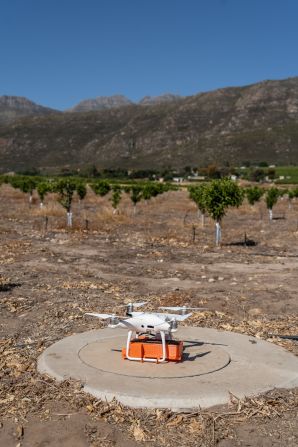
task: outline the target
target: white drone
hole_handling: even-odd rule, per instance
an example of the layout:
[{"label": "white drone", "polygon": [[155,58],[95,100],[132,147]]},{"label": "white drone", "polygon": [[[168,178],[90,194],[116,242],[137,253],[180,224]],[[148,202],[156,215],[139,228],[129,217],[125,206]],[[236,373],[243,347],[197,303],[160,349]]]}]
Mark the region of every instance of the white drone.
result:
[{"label": "white drone", "polygon": [[108,327],[113,328],[121,328],[128,329],[128,334],[126,346],[126,356],[128,360],[147,361],[156,361],[153,359],[143,359],[129,356],[129,349],[133,334],[135,333],[137,339],[140,335],[145,334],[155,337],[160,337],[162,342],[162,357],[159,362],[166,362],[166,340],[172,340],[172,333],[177,331],[178,327],[178,322],[183,321],[190,317],[193,313],[186,313],[190,310],[205,310],[205,308],[189,307],[185,306],[165,307],[159,307],[159,309],[180,312],[180,314],[172,313],[146,312],[138,311],[133,310],[146,304],[146,302],[141,302],[139,303],[130,303],[126,305],[126,317],[120,316],[113,314],[87,313],[85,315],[90,315],[104,320],[108,320]]}]

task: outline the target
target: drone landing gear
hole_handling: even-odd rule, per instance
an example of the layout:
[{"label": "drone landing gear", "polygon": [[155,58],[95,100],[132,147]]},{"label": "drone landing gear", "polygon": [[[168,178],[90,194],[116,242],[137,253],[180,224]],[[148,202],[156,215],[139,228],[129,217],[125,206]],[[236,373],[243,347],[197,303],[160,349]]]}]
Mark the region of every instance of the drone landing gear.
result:
[{"label": "drone landing gear", "polygon": [[129,360],[145,362],[163,363],[169,361],[182,361],[183,343],[182,341],[172,340],[170,336],[167,339],[165,332],[160,331],[160,338],[143,335],[141,337],[137,332],[135,338],[132,338],[134,332],[129,330],[126,346],[127,347],[122,349],[122,357]]}]

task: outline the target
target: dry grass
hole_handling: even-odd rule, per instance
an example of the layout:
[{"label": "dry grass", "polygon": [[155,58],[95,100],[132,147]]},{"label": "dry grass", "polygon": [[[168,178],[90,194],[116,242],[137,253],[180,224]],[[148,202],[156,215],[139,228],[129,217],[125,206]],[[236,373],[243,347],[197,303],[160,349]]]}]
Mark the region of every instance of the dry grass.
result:
[{"label": "dry grass", "polygon": [[[238,399],[232,395],[230,405],[205,411],[197,409],[192,413],[176,413],[166,410],[133,410],[113,402],[100,401],[83,392],[81,385],[68,381],[58,383],[37,373],[36,360],[44,348],[67,335],[97,328],[99,323],[84,318],[84,312],[94,309],[111,312],[120,310],[118,305],[134,300],[149,301],[152,310],[161,305],[180,305],[207,306],[208,311],[194,313],[189,321],[191,325],[239,332],[259,337],[280,345],[297,355],[297,342],[276,338],[272,334],[297,334],[297,312],[295,275],[298,234],[296,228],[298,202],[288,211],[287,201],[280,201],[276,209],[276,214],[286,213],[286,218],[269,223],[264,202],[252,208],[245,202],[239,210],[229,210],[223,222],[223,247],[214,250],[214,223],[208,217],[203,230],[194,204],[188,199],[185,191],[169,192],[146,203],[138,203],[135,217],[129,196],[124,195],[119,208],[119,214],[114,214],[109,195],[103,198],[96,196],[91,190],[80,204],[76,196],[73,203],[74,227],[67,235],[65,210],[56,201],[55,195],[47,195],[44,208],[40,210],[37,195],[30,209],[25,194],[4,185],[0,189],[1,223],[0,283],[1,295],[1,328],[3,335],[0,345],[1,360],[0,411],[3,427],[0,431],[0,444],[9,419],[17,426],[20,439],[14,443],[24,444],[33,445],[30,421],[35,416],[42,419],[42,431],[47,429],[47,421],[55,421],[58,402],[66,406],[61,413],[78,415],[77,423],[82,433],[89,431],[90,446],[123,445],[123,439],[102,444],[102,431],[93,428],[97,422],[107,421],[110,427],[128,435],[140,445],[146,440],[150,446],[223,446],[248,445],[264,445],[260,437],[263,433],[278,446],[296,446],[297,413],[298,401],[297,390],[276,390],[256,398]],[[252,249],[226,246],[225,244],[243,239],[244,232],[260,244]],[[178,278],[176,290],[153,289],[151,284],[158,282],[160,278]],[[248,428],[253,423],[254,431],[245,438],[237,433],[238,427]],[[181,289],[184,280],[199,281],[196,289]],[[84,231],[85,219],[89,219],[90,233]],[[193,226],[197,227],[196,240],[192,241]],[[45,217],[48,217],[48,232],[44,232]],[[80,418],[81,414],[88,419],[88,428]],[[102,272],[112,275],[109,279],[100,277]],[[68,437],[67,420],[65,418],[65,432]],[[258,208],[264,211],[262,220]]]}]

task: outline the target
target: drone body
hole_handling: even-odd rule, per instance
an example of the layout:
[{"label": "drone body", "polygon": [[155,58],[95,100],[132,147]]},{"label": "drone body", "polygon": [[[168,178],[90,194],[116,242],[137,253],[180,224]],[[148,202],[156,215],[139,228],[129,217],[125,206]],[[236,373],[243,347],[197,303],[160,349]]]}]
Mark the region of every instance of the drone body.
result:
[{"label": "drone body", "polygon": [[171,330],[171,324],[163,318],[158,315],[162,314],[155,314],[140,312],[133,312],[130,318],[120,318],[114,315],[105,314],[89,313],[86,314],[97,317],[103,319],[109,319],[110,321],[107,327],[114,328],[120,328],[129,329],[133,330],[138,333],[158,333],[161,331],[168,332],[172,332],[176,330]]},{"label": "drone body", "polygon": [[[130,360],[161,363],[170,360],[180,361],[182,358],[183,342],[175,341],[172,340],[172,333],[177,331],[178,325],[178,321],[183,321],[192,315],[191,313],[186,313],[188,309],[198,309],[200,308],[174,307],[162,307],[166,310],[182,311],[183,314],[164,313],[156,312],[151,313],[147,312],[134,311],[134,307],[139,307],[147,303],[144,302],[140,303],[128,303],[125,317],[121,317],[111,314],[88,313],[86,314],[109,321],[108,327],[113,328],[123,328],[128,329],[128,334],[126,346],[122,351],[123,358]],[[135,338],[132,337],[135,333]]]}]

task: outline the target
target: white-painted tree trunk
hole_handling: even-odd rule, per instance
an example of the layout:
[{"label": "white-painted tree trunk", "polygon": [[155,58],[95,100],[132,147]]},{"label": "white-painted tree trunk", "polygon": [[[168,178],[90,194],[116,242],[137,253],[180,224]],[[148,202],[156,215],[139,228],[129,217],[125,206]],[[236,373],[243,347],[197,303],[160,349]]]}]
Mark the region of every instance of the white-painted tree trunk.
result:
[{"label": "white-painted tree trunk", "polygon": [[205,222],[205,215],[203,212],[201,215],[201,222],[202,228],[204,228]]},{"label": "white-painted tree trunk", "polygon": [[216,239],[216,246],[219,246],[221,241],[221,226],[219,222],[216,222],[215,226],[216,228],[216,235],[215,233]]},{"label": "white-painted tree trunk", "polygon": [[269,220],[272,221],[273,217],[273,213],[272,209],[269,209]]},{"label": "white-painted tree trunk", "polygon": [[72,227],[72,217],[73,215],[71,211],[69,212],[67,212],[67,225],[68,227]]}]

